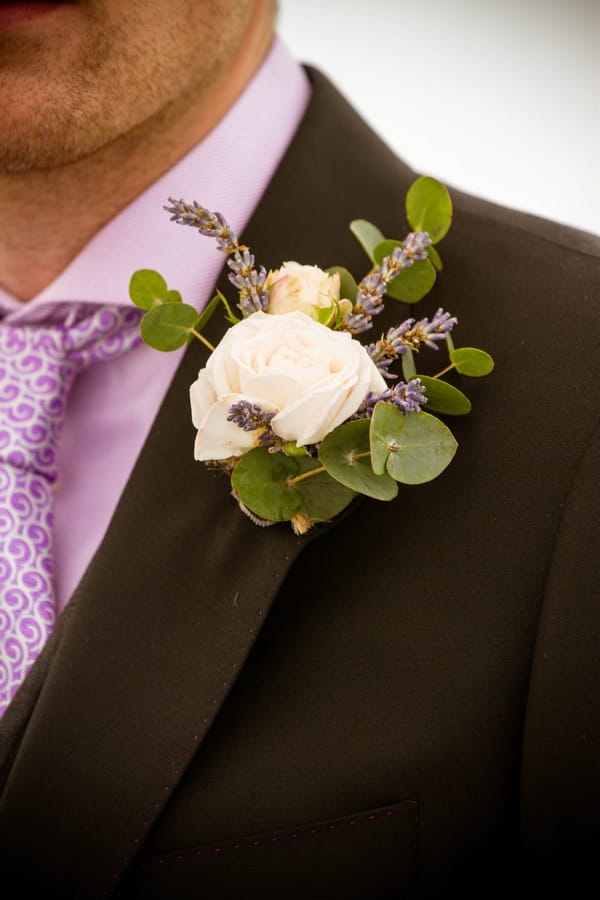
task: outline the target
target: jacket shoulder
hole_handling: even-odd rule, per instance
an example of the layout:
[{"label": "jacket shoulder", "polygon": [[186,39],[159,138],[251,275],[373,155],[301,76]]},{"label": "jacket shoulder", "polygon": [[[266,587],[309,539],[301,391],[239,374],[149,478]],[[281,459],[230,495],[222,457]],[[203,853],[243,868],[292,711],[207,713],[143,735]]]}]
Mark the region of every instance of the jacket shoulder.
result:
[{"label": "jacket shoulder", "polygon": [[558,248],[600,260],[600,236],[565,224],[492,202],[447,185],[451,193],[455,207],[471,217],[487,221],[498,226],[499,231],[521,234],[525,237],[534,237]]}]

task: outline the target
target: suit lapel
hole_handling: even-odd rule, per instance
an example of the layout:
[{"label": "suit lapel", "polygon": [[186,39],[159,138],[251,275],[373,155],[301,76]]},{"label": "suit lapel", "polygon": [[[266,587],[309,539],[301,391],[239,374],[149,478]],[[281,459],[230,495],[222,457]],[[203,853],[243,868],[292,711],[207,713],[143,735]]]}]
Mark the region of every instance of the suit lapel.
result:
[{"label": "suit lapel", "polygon": [[[76,593],[51,659],[42,656],[38,669],[49,668],[41,692],[31,691],[32,712],[0,800],[0,837],[10,834],[10,858],[3,861],[3,869],[17,871],[27,864],[32,821],[44,838],[36,865],[40,880],[82,897],[106,895],[115,886],[197,750],[242,667],[286,572],[304,546],[328,527],[322,527],[299,539],[287,524],[259,529],[242,514],[229,494],[226,476],[194,461],[187,389],[205,360],[205,350],[197,341],[184,357],[103,542]],[[343,264],[360,273],[366,259],[348,231],[348,221],[359,216],[372,217],[386,228],[386,218],[397,226],[399,205],[412,176],[406,169],[395,198],[389,204],[374,203],[368,186],[349,183],[348,173],[365,142],[364,124],[317,75],[314,96],[302,126],[244,235],[259,261],[274,267],[289,258],[326,265]],[[216,344],[224,327],[218,314],[206,334]],[[391,171],[380,174],[387,193]],[[223,275],[222,290],[231,297],[231,289]]]},{"label": "suit lapel", "polygon": [[[0,833],[11,833],[11,845],[26,848],[32,820],[45,835],[43,857],[37,861],[39,873],[66,892],[87,885],[92,896],[110,888],[154,821],[211,724],[241,668],[268,611],[279,582],[304,543],[286,525],[260,530],[236,509],[223,474],[192,463],[186,388],[195,365],[191,353],[176,379],[101,548],[78,589],[72,614],[67,622],[5,788],[0,811]],[[67,847],[73,859],[67,868],[64,863]]]}]

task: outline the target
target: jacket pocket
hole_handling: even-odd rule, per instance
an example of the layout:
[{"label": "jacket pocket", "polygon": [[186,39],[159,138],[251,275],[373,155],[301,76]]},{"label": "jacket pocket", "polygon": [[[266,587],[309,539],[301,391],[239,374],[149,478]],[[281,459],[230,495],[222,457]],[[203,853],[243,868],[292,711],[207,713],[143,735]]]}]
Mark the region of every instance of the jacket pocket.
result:
[{"label": "jacket pocket", "polygon": [[416,801],[406,800],[400,803],[299,826],[181,849],[139,860],[126,878],[116,896],[178,900],[209,898],[213,900],[323,900],[364,900],[368,898],[402,900],[415,896],[418,825]]}]

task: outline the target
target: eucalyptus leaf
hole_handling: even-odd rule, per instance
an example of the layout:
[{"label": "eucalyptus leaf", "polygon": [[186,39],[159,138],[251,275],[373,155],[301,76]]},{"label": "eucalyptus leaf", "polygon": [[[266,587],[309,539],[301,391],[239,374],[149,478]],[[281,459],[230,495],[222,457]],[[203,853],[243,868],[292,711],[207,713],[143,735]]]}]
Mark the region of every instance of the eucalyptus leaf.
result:
[{"label": "eucalyptus leaf", "polygon": [[380,230],[374,225],[366,220],[362,219],[357,219],[350,222],[350,229],[357,239],[371,260],[373,260],[373,250],[377,244],[384,240],[384,236]]},{"label": "eucalyptus leaf", "polygon": [[266,447],[258,447],[243,455],[233,469],[231,481],[234,491],[243,504],[260,517],[274,522],[291,520],[302,508],[302,499],[298,490],[287,483],[289,479],[297,476],[300,472],[298,460],[288,457],[282,453],[269,453]]},{"label": "eucalyptus leaf", "polygon": [[140,269],[133,273],[130,280],[129,287],[129,295],[132,301],[139,307],[143,309],[149,310],[159,304],[165,302],[166,295],[169,293],[165,279],[156,270],[146,269]]},{"label": "eucalyptus leaf", "polygon": [[[418,260],[409,267],[401,271],[387,286],[386,291],[388,296],[406,303],[415,303],[422,299],[432,288],[436,280],[436,270],[432,263],[428,260]],[[403,245],[401,241],[386,239],[373,248],[373,259],[379,266],[384,258],[390,255],[396,247]]]},{"label": "eucalyptus leaf", "polygon": [[373,470],[377,475],[381,475],[385,472],[390,455],[396,452],[399,445],[400,436],[404,426],[405,417],[399,409],[389,402],[376,403],[370,423],[370,436],[371,462]]},{"label": "eucalyptus leaf", "polygon": [[380,265],[385,257],[390,256],[393,251],[396,247],[401,247],[403,242],[398,240],[388,239],[384,239],[377,244],[373,249],[373,261],[378,265]]},{"label": "eucalyptus leaf", "polygon": [[442,271],[443,267],[442,260],[438,252],[432,243],[427,249],[428,256],[437,271]]},{"label": "eucalyptus leaf", "polygon": [[191,305],[180,303],[169,303],[153,307],[147,312],[141,322],[140,329],[144,341],[152,347],[165,352],[177,349],[187,343],[192,337],[190,330],[197,327],[199,317],[197,311]]},{"label": "eucalyptus leaf", "polygon": [[394,449],[390,453],[386,463],[386,471],[397,481],[407,484],[419,484],[433,480],[447,467],[456,452],[457,442],[447,426],[434,416],[423,412],[412,412],[405,416],[404,426]]},{"label": "eucalyptus leaf", "polygon": [[447,188],[440,182],[433,178],[425,176],[417,179],[409,189],[406,199],[406,211],[408,220],[414,231],[426,231],[434,244],[440,241],[449,230],[452,220],[452,202]]},{"label": "eucalyptus leaf", "polygon": [[418,375],[420,380],[426,390],[427,402],[427,411],[431,411],[449,415],[461,415],[468,414],[471,409],[471,402],[461,391],[454,386],[440,379],[422,375]]},{"label": "eucalyptus leaf", "polygon": [[466,347],[454,349],[449,354],[451,362],[454,364],[458,372],[462,374],[474,377],[480,377],[488,374],[494,369],[494,362],[492,357],[485,351],[476,348]]},{"label": "eucalyptus leaf", "polygon": [[332,266],[326,270],[328,274],[333,274],[338,273],[340,277],[340,299],[347,299],[354,302],[357,292],[357,284],[352,274],[346,268],[339,266]]},{"label": "eucalyptus leaf", "polygon": [[316,315],[316,321],[325,326],[329,326],[335,318],[337,313],[337,306],[333,302],[330,306],[324,307],[315,307],[314,311]]},{"label": "eucalyptus leaf", "polygon": [[395,481],[386,474],[376,475],[372,468],[370,458],[369,420],[361,419],[341,425],[324,438],[319,447],[319,459],[332,477],[353,491],[381,500],[391,500],[396,496],[398,489]]},{"label": "eucalyptus leaf", "polygon": [[386,292],[388,296],[406,303],[415,303],[421,300],[432,288],[436,280],[436,270],[429,259],[415,261],[410,268],[405,269],[388,285]]},{"label": "eucalyptus leaf", "polygon": [[[326,472],[319,472],[296,483],[295,488],[302,498],[302,510],[313,523],[329,521],[337,515],[353,501],[356,496],[356,492],[341,484]],[[321,463],[313,458],[304,458],[297,460],[301,473],[321,467]]]}]

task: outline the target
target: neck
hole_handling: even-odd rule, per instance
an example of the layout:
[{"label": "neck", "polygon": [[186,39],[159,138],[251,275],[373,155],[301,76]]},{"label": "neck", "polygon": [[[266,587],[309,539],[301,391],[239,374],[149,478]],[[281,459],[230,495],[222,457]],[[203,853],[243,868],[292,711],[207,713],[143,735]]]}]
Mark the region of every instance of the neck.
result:
[{"label": "neck", "polygon": [[167,170],[210,131],[226,113],[260,65],[272,40],[272,31],[263,27],[250,27],[235,57],[221,79],[211,85],[208,92],[196,85],[185,95],[139,126],[120,136],[90,156],[54,169],[19,172],[0,172],[0,283],[21,301],[28,301],[53,281],[101,228]]}]

